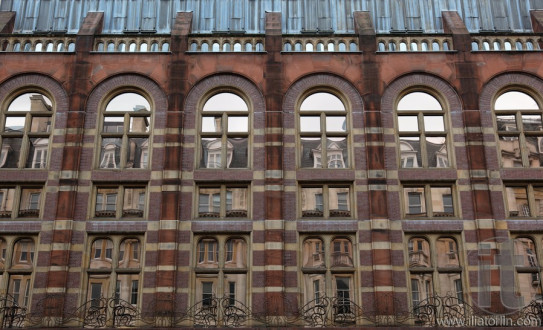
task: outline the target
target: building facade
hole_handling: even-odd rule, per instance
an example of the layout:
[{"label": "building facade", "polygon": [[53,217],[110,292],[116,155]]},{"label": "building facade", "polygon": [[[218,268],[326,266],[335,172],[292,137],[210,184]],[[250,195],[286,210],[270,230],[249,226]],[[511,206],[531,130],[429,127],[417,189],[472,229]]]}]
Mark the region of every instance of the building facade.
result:
[{"label": "building facade", "polygon": [[459,0],[437,1],[355,0],[81,0],[0,1],[0,286],[2,326],[172,327],[213,326],[261,327],[431,325],[452,322],[484,326],[489,320],[540,325],[543,315],[541,274],[543,266],[543,0]]}]

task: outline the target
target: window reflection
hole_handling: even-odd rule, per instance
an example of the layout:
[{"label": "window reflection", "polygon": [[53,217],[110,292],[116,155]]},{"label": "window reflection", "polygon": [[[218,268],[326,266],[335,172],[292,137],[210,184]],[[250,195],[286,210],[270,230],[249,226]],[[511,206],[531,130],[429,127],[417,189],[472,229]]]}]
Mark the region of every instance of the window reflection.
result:
[{"label": "window reflection", "polygon": [[248,215],[248,189],[243,187],[230,187],[223,186],[219,187],[203,187],[199,188],[198,203],[198,217],[209,218],[232,217],[246,218]]},{"label": "window reflection", "polygon": [[237,238],[233,238],[226,241],[225,248],[225,268],[247,268],[247,249],[246,245],[245,240]]},{"label": "window reflection", "polygon": [[111,269],[112,267],[113,246],[113,242],[109,239],[98,239],[93,242],[91,250],[91,256],[89,268],[92,269]]},{"label": "window reflection", "polygon": [[514,239],[514,255],[517,274],[517,285],[516,290],[521,299],[520,303],[522,307],[534,300],[541,297],[541,288],[539,268],[539,264],[536,251],[537,251],[536,245],[532,239],[524,237]]},{"label": "window reflection", "polygon": [[350,202],[350,187],[319,186],[313,187],[301,187],[302,217],[313,217],[320,218],[324,217],[328,218],[339,217],[351,217]]}]

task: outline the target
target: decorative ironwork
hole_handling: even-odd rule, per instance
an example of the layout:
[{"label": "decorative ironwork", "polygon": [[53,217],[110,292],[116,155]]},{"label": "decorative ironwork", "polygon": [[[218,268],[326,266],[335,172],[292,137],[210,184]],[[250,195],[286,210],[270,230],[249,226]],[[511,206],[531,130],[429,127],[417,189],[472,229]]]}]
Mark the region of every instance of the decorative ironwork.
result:
[{"label": "decorative ironwork", "polygon": [[27,308],[23,306],[19,306],[17,300],[12,296],[7,294],[1,298],[0,303],[0,314],[2,318],[2,328],[18,328],[23,327],[27,312]]},{"label": "decorative ironwork", "polygon": [[192,306],[185,315],[186,319],[192,322],[194,326],[209,327],[223,326],[228,327],[239,327],[245,325],[251,314],[250,309],[241,302],[231,297],[224,297],[220,298],[212,297],[214,298],[205,299]]},{"label": "decorative ironwork", "polygon": [[116,297],[110,298],[103,297],[98,299],[93,299],[86,302],[81,306],[71,315],[62,321],[66,324],[72,322],[80,323],[84,327],[100,328],[109,327],[115,328],[120,327],[127,327],[134,326],[139,322],[137,321],[143,322],[140,311],[133,305],[126,301]]},{"label": "decorative ironwork", "polygon": [[434,295],[418,303],[413,309],[413,315],[416,325],[436,326],[441,324],[440,320],[448,321],[449,320],[454,320],[459,324],[468,324],[473,317],[482,314],[482,312],[477,310],[462,300],[454,296],[443,296]]}]

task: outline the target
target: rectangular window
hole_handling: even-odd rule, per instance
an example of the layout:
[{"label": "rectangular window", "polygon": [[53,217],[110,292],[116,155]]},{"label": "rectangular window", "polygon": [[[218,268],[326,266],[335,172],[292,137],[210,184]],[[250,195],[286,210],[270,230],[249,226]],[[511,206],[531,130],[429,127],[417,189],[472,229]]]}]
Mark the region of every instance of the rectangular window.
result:
[{"label": "rectangular window", "polygon": [[422,186],[407,186],[403,188],[404,206],[404,211],[406,216],[428,217],[433,217],[437,218],[444,217],[451,217],[455,216],[455,210],[453,188],[445,186],[434,186],[429,184]]},{"label": "rectangular window", "polygon": [[454,212],[452,195],[450,194],[443,194],[442,196],[443,204],[443,208],[445,213],[453,214]]},{"label": "rectangular window", "polygon": [[422,212],[422,202],[421,193],[417,192],[409,192],[408,195],[408,200],[409,214],[421,214]]},{"label": "rectangular window", "polygon": [[456,279],[455,281],[454,279],[454,283],[456,294],[456,296],[459,302],[462,302],[463,300],[463,296],[462,283],[461,279]]},{"label": "rectangular window", "polygon": [[228,292],[229,304],[230,306],[234,306],[236,301],[236,283],[234,282],[228,282]]},{"label": "rectangular window", "polygon": [[323,211],[324,210],[323,203],[323,197],[322,193],[318,193],[316,194],[315,195],[315,209],[319,211]]},{"label": "rectangular window", "polygon": [[99,307],[100,304],[99,299],[101,298],[102,292],[102,283],[91,283],[91,306],[94,307]]},{"label": "rectangular window", "polygon": [[248,214],[248,188],[244,187],[232,187],[224,185],[218,187],[199,187],[198,216],[202,218],[230,218],[234,217],[239,218],[247,218]]},{"label": "rectangular window", "polygon": [[351,218],[350,203],[350,188],[347,186],[333,186],[325,185],[323,186],[307,186],[301,188],[301,194],[300,198],[302,205],[301,204],[302,217],[306,218],[333,218],[337,217],[344,218]]},{"label": "rectangular window", "polygon": [[130,298],[130,302],[132,305],[136,305],[137,304],[138,296],[138,291],[139,281],[137,280],[132,280],[131,294]]},{"label": "rectangular window", "polygon": [[351,309],[350,308],[350,277],[336,277],[336,296],[338,300],[338,313],[341,314],[350,313]]},{"label": "rectangular window", "polygon": [[322,292],[321,294],[320,284],[320,280],[314,280],[313,283],[313,287],[315,304],[319,304]]},{"label": "rectangular window", "polygon": [[36,193],[30,193],[29,205],[29,209],[32,210],[34,210],[39,209],[40,193],[38,192]]},{"label": "rectangular window", "polygon": [[145,207],[146,191],[146,187],[134,187],[117,186],[113,187],[100,187],[96,189],[95,213],[95,217],[122,218],[139,218],[143,217]]},{"label": "rectangular window", "polygon": [[417,307],[417,306],[420,302],[420,298],[419,283],[417,279],[413,279],[412,277],[411,282],[412,299],[413,307]]},{"label": "rectangular window", "polygon": [[540,218],[543,214],[543,187],[530,185],[522,186],[506,186],[505,190],[505,194],[508,212],[509,217],[529,217]]},{"label": "rectangular window", "polygon": [[348,193],[346,192],[339,192],[337,193],[338,205],[338,209],[341,210],[347,210],[349,209],[348,204]]}]

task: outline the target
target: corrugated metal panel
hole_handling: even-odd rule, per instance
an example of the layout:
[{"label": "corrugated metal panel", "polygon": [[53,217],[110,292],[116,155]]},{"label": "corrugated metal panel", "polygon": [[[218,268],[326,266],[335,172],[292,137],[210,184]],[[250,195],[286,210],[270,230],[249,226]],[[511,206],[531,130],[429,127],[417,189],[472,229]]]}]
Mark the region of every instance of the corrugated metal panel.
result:
[{"label": "corrugated metal panel", "polygon": [[265,11],[282,11],[283,32],[291,35],[303,31],[332,30],[338,33],[354,33],[353,12],[361,10],[371,12],[375,28],[378,33],[386,33],[392,30],[418,30],[422,28],[425,32],[442,32],[441,10],[457,10],[471,33],[483,30],[509,30],[524,32],[531,31],[530,10],[543,8],[543,0],[28,0],[24,1],[4,0],[0,4],[0,10],[17,12],[15,23],[15,33],[29,33],[35,31],[66,31],[73,33],[78,31],[81,23],[88,11],[104,11],[104,33],[122,33],[126,31],[155,31],[159,33],[169,33],[177,11],[193,11],[193,33],[209,33],[213,31],[245,31],[249,33],[264,33]]}]

